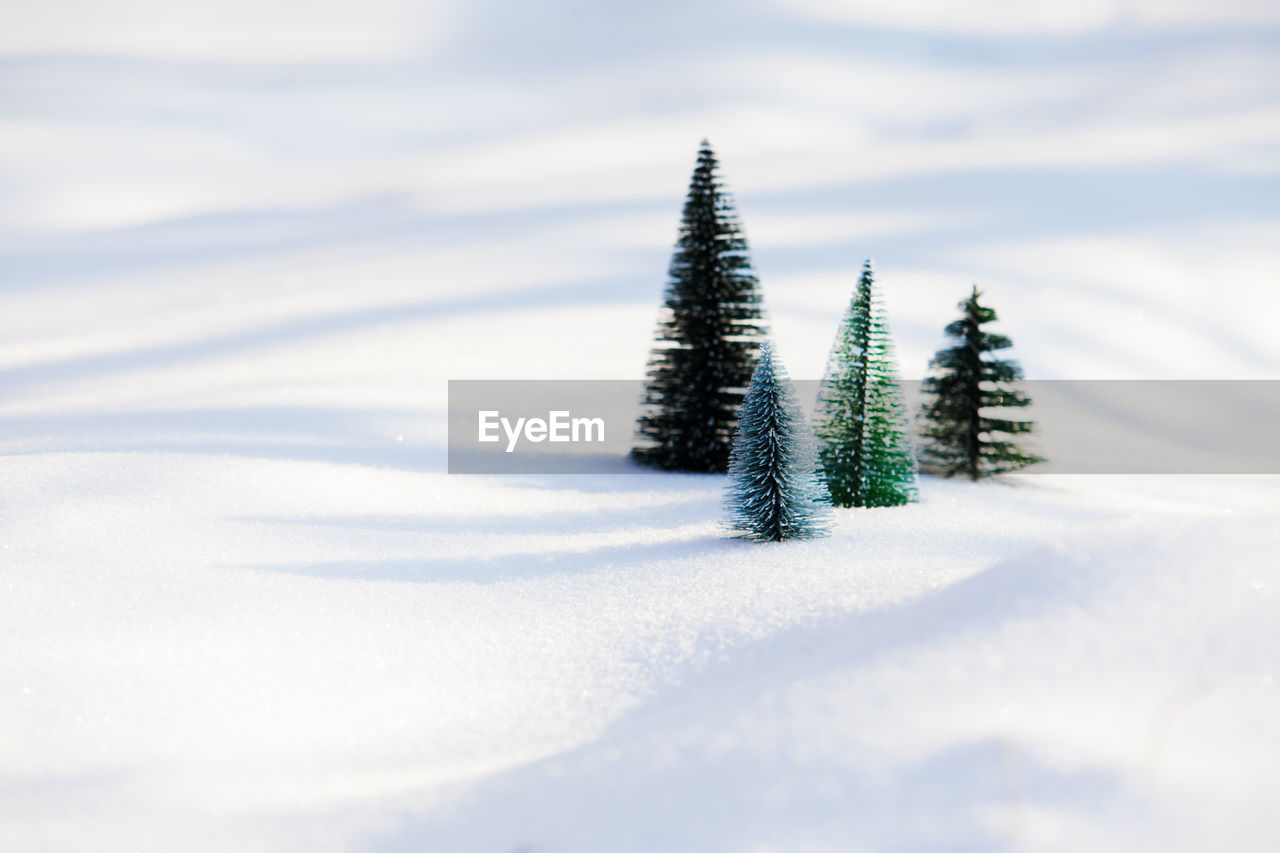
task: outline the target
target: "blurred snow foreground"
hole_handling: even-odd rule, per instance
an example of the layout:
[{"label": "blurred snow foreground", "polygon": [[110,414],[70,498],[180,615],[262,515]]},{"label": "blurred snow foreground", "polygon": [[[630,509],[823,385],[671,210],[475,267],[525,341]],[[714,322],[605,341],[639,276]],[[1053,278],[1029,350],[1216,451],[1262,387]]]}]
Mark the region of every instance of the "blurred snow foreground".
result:
[{"label": "blurred snow foreground", "polygon": [[719,476],[647,475],[536,480],[449,476],[388,467],[191,452],[77,451],[7,457],[5,483],[24,500],[6,503],[3,620],[3,841],[10,850],[624,850],[1145,849],[1264,849],[1274,835],[1280,688],[1276,683],[1279,532],[1274,481],[1089,478],[981,486],[925,478],[922,504],[891,510],[841,512],[833,539],[769,546],[719,539]]},{"label": "blurred snow foreground", "polygon": [[697,139],[711,135],[737,197],[780,353],[795,377],[816,378],[864,257],[875,255],[905,378],[917,378],[971,281],[993,296],[1031,378],[1277,378],[1279,62],[1275,3],[982,3],[972,16],[950,3],[650,4],[536,4],[16,2],[0,28],[0,850],[25,851],[587,851],[1270,850],[1280,832],[1279,481],[1266,477],[1024,477],[982,486],[924,478],[918,506],[837,513],[832,538],[771,546],[721,539],[719,476],[464,477],[443,474],[447,378],[639,378]]}]

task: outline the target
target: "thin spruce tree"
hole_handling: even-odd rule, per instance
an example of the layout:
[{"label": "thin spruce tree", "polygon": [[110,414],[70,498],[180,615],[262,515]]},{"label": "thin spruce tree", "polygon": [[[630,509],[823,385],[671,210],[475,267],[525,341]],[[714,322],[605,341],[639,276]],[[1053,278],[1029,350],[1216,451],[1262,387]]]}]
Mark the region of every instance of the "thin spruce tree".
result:
[{"label": "thin spruce tree", "polygon": [[845,507],[883,507],[903,505],[917,500],[916,463],[903,393],[897,378],[893,347],[886,317],[875,286],[873,263],[868,259],[836,337],[819,393],[816,433],[820,442],[820,454],[833,504]]},{"label": "thin spruce tree", "polygon": [[1009,337],[982,328],[997,319],[996,311],[980,303],[980,292],[975,285],[970,296],[958,305],[963,315],[944,329],[955,345],[939,351],[930,362],[931,375],[924,380],[925,459],[948,477],[961,474],[974,480],[1017,470],[1043,459],[1018,447],[1015,437],[1033,432],[1032,421],[994,416],[990,410],[1024,408],[1032,401],[1012,384],[1023,378],[1020,366],[1014,360],[993,358],[990,354],[1013,345]]},{"label": "thin spruce tree", "polygon": [[718,162],[709,142],[702,141],[682,217],[654,347],[650,357],[642,413],[637,422],[638,443],[631,453],[640,463],[663,469],[696,472],[724,472],[727,468],[736,416],[766,331],[758,283],[751,266],[747,243],[736,214],[734,202],[718,177]]},{"label": "thin spruce tree", "polygon": [[813,438],[782,366],[775,358],[771,344],[764,343],[740,410],[730,461],[725,503],[729,527],[740,538],[759,541],[777,541],[813,538],[827,534],[830,515],[830,502]]}]

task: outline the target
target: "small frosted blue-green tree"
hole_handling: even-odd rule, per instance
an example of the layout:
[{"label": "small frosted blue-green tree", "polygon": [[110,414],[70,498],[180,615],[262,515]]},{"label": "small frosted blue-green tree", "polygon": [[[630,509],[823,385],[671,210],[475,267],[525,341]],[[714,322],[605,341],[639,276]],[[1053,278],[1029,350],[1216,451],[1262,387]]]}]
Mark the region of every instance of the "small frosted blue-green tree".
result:
[{"label": "small frosted blue-green tree", "polygon": [[775,360],[771,344],[766,341],[761,347],[758,361],[738,414],[738,423],[730,456],[726,500],[729,527],[741,538],[762,541],[814,538],[828,533],[830,504],[813,437],[781,364]]},{"label": "small frosted blue-green tree", "polygon": [[878,507],[897,506],[917,501],[917,468],[903,394],[897,378],[893,347],[885,314],[876,292],[872,263],[868,259],[834,343],[819,394],[816,432],[820,441],[820,454],[833,504],[846,507]]}]

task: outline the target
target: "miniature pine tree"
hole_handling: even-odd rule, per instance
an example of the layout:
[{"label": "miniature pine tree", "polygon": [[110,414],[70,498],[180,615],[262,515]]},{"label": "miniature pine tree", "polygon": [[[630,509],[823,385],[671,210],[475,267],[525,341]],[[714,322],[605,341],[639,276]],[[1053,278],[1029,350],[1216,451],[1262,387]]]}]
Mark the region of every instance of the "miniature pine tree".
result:
[{"label": "miniature pine tree", "polygon": [[655,346],[650,357],[643,412],[636,428],[641,441],[632,454],[641,463],[662,469],[701,472],[726,471],[736,418],[765,330],[759,291],[733,201],[717,177],[717,159],[705,139],[698,155],[669,272],[669,278]]},{"label": "miniature pine tree", "polygon": [[726,501],[730,527],[742,538],[761,541],[814,538],[826,534],[830,511],[828,495],[812,437],[783,368],[774,358],[771,344],[764,343],[740,410],[730,461]]},{"label": "miniature pine tree", "polygon": [[983,326],[997,319],[996,311],[979,303],[980,293],[975,285],[969,298],[959,304],[964,316],[947,326],[945,331],[957,344],[938,352],[929,364],[933,374],[924,380],[923,391],[933,399],[925,405],[926,458],[949,476],[963,474],[973,479],[1014,471],[1043,459],[1019,448],[1012,437],[1033,431],[1033,422],[983,415],[983,410],[1026,407],[1031,401],[1011,385],[1023,376],[1016,361],[984,358],[986,354],[1012,346],[1005,335],[983,331]]},{"label": "miniature pine tree", "polygon": [[820,454],[833,503],[838,506],[871,507],[899,506],[917,500],[916,465],[902,391],[897,380],[892,342],[883,309],[875,292],[873,264],[868,259],[833,347],[819,394],[818,435],[821,443]]}]

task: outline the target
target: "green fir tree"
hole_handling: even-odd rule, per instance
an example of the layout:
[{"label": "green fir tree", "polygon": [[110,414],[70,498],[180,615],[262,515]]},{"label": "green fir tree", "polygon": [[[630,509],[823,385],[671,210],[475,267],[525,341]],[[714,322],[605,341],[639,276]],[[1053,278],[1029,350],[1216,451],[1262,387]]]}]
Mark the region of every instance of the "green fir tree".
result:
[{"label": "green fir tree", "polygon": [[766,331],[758,285],[732,199],[717,176],[717,157],[704,139],[698,155],[669,272],[664,306],[649,364],[643,411],[636,426],[640,440],[632,455],[640,462],[660,469],[697,472],[722,472],[727,469],[736,416]]},{"label": "green fir tree", "polygon": [[925,459],[947,476],[962,474],[974,480],[1019,469],[1044,459],[1019,447],[1014,439],[1035,429],[1031,420],[996,417],[989,413],[995,409],[1026,407],[1032,401],[1012,384],[1023,378],[1017,362],[992,358],[989,354],[1012,346],[1009,337],[982,329],[998,318],[994,310],[979,303],[980,292],[975,286],[969,298],[958,304],[964,315],[944,329],[956,345],[938,352],[930,363],[932,374],[924,382],[923,391],[932,398],[924,406],[926,446]]},{"label": "green fir tree", "polygon": [[740,410],[731,457],[725,503],[731,529],[741,538],[759,541],[776,541],[812,538],[827,534],[830,515],[830,503],[812,435],[781,364],[775,360],[771,344],[764,343]]},{"label": "green fir tree", "polygon": [[916,465],[903,393],[897,378],[892,340],[876,287],[872,262],[868,259],[834,343],[819,394],[817,434],[820,440],[820,455],[834,505],[846,507],[882,507],[903,505],[917,500]]}]

